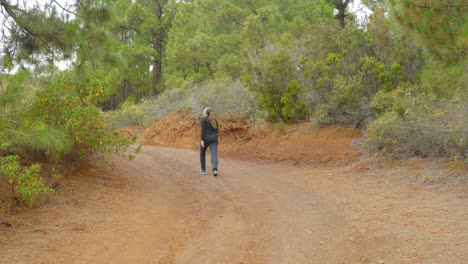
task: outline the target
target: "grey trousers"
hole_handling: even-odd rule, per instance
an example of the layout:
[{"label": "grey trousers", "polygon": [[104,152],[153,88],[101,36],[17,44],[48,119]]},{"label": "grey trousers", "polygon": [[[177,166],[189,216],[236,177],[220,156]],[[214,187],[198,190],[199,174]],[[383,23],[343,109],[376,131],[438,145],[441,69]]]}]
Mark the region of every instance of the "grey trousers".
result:
[{"label": "grey trousers", "polygon": [[218,144],[217,142],[213,142],[203,147],[200,146],[200,157],[201,169],[205,171],[206,171],[206,151],[209,146],[211,154],[211,159],[212,169],[218,169],[218,161],[217,152]]}]

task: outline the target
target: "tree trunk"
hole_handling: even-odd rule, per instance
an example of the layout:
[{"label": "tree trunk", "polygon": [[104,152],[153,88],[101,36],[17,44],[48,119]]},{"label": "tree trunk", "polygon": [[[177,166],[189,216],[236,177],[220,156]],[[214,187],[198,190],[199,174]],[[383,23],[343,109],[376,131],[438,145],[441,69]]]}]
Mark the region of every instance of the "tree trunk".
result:
[{"label": "tree trunk", "polygon": [[125,79],[123,80],[122,95],[122,101],[120,102],[125,102],[128,97],[130,94],[130,86],[129,79]]},{"label": "tree trunk", "polygon": [[152,68],[153,74],[152,86],[153,92],[153,96],[157,96],[158,94],[158,89],[159,89],[158,85],[159,79],[159,75],[157,70],[158,66],[158,62],[156,57],[153,61],[153,70]]},{"label": "tree trunk", "polygon": [[335,8],[338,12],[338,14],[336,16],[338,20],[341,27],[341,28],[345,28],[345,19],[346,15],[345,13],[350,1],[351,0],[335,0]]},{"label": "tree trunk", "polygon": [[[152,33],[152,44],[153,48],[156,52],[153,61],[153,96],[157,96],[160,91],[161,80],[162,74],[162,66],[163,44],[163,39],[165,35],[161,30],[157,30]],[[154,15],[157,20],[162,21],[163,17],[163,7],[166,1],[156,0],[155,3]]]},{"label": "tree trunk", "polygon": [[337,18],[339,21],[340,26],[341,28],[345,28],[345,16],[344,11],[339,10],[339,13],[337,14]]},{"label": "tree trunk", "polygon": [[153,80],[152,84],[153,92],[153,96],[157,96],[159,93],[161,81],[162,71],[162,61],[163,45],[162,41],[159,36],[154,35],[155,40],[154,38],[153,47],[157,53],[154,57],[153,62]]}]

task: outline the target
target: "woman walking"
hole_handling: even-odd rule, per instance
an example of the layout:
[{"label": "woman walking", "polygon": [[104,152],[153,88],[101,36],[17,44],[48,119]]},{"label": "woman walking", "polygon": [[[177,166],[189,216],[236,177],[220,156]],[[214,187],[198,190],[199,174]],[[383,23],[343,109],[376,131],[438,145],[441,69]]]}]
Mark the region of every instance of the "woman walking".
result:
[{"label": "woman walking", "polygon": [[213,172],[213,176],[218,176],[218,159],[217,155],[218,139],[218,123],[214,116],[212,109],[210,107],[206,107],[203,112],[204,117],[201,120],[201,136],[200,153],[201,173],[202,175],[206,174],[206,151],[208,147],[210,147],[212,168]]}]

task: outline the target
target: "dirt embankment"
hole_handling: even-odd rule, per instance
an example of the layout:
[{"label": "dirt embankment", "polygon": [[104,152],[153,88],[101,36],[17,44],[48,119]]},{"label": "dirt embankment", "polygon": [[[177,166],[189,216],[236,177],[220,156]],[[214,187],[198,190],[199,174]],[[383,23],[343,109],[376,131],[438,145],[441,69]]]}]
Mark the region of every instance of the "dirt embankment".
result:
[{"label": "dirt embankment", "polygon": [[[281,126],[266,123],[262,125],[253,125],[238,120],[219,118],[220,128],[220,156],[239,159],[262,159],[278,161],[289,161],[294,164],[344,165],[357,161],[360,155],[358,148],[351,145],[353,140],[362,137],[361,131],[355,129],[335,127],[318,128],[312,124],[306,123]],[[198,148],[200,131],[200,117],[182,113],[174,113],[164,118],[142,132],[139,137],[143,144],[189,148],[194,149]]]}]

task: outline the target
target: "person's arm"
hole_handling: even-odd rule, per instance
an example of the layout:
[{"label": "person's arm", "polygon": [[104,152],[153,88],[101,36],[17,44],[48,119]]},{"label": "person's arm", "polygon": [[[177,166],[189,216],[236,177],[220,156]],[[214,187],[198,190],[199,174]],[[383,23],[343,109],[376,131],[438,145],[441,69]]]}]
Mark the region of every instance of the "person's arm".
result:
[{"label": "person's arm", "polygon": [[201,146],[204,147],[204,143],[203,139],[206,132],[206,123],[204,119],[206,118],[202,118],[201,121]]}]

